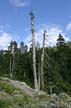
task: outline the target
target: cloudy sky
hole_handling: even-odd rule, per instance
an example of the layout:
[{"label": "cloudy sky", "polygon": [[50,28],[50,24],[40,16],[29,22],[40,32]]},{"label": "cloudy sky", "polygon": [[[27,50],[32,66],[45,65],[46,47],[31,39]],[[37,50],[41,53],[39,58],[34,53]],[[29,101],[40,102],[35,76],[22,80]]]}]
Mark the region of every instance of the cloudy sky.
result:
[{"label": "cloudy sky", "polygon": [[55,45],[59,33],[62,33],[66,41],[71,41],[71,0],[0,0],[0,49],[2,49],[6,48],[9,44],[11,40],[16,40],[18,44],[22,41],[26,44],[28,44],[29,45],[31,41],[31,31],[30,18],[29,14],[31,5],[35,16],[35,34],[36,42],[38,41],[41,45],[42,41],[42,39],[43,33],[46,28],[47,32],[47,36],[48,35],[47,39],[46,44],[51,46]]}]

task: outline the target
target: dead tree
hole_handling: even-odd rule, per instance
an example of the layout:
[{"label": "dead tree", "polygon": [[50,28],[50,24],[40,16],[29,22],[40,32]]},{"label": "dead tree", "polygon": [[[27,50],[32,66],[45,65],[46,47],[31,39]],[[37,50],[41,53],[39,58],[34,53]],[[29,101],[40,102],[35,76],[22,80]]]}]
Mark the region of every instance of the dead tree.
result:
[{"label": "dead tree", "polygon": [[41,87],[40,88],[41,85],[41,77],[40,66],[41,66],[39,62],[38,64],[38,88],[40,91]]},{"label": "dead tree", "polygon": [[41,89],[45,88],[44,87],[44,80],[43,75],[43,71],[44,59],[44,53],[45,45],[45,41],[46,31],[44,31],[43,38],[43,45],[42,49],[41,62]]},{"label": "dead tree", "polygon": [[12,65],[11,56],[10,59],[10,77],[12,80]]},{"label": "dead tree", "polygon": [[15,66],[15,45],[13,43],[12,54],[13,58],[12,63],[12,71],[11,78],[15,77],[14,76],[14,72]]},{"label": "dead tree", "polygon": [[35,40],[34,27],[34,16],[31,10],[30,14],[31,22],[31,27],[32,37],[32,41],[33,53],[33,68],[34,80],[34,85],[36,90],[38,90],[38,83],[37,79],[36,66],[36,61],[35,48]]}]

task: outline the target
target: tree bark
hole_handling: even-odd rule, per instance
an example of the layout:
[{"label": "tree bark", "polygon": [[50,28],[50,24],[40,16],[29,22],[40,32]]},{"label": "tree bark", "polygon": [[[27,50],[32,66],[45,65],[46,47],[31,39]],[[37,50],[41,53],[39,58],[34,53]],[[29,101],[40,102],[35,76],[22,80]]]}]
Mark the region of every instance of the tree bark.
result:
[{"label": "tree bark", "polygon": [[43,38],[43,45],[42,49],[41,62],[41,89],[44,89],[44,80],[43,75],[43,71],[44,59],[44,55],[45,43],[45,35],[46,31],[44,31]]},{"label": "tree bark", "polygon": [[31,10],[30,14],[31,20],[31,24],[32,30],[31,28],[32,34],[32,41],[33,53],[33,68],[34,80],[35,89],[38,90],[38,83],[37,79],[36,66],[36,61],[35,48],[35,40],[34,27],[34,16]]}]

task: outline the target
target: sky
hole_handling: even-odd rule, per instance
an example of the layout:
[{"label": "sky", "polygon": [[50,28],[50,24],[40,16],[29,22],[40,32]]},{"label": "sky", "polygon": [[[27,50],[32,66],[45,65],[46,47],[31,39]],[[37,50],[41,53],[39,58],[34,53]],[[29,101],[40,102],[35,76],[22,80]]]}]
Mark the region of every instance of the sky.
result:
[{"label": "sky", "polygon": [[0,0],[0,49],[7,49],[10,43],[10,41],[14,40],[19,44],[23,41],[25,44],[30,45],[31,43],[32,38],[31,31],[31,22],[29,12],[30,14],[31,6],[35,17],[34,20],[35,33],[35,37],[36,43],[39,42],[42,47],[42,41],[44,30],[48,31],[47,32],[48,38],[47,36],[46,45],[48,46],[52,46],[56,44],[56,41],[58,37],[59,33],[61,33],[65,39],[66,43],[67,41],[71,41],[71,0]]}]

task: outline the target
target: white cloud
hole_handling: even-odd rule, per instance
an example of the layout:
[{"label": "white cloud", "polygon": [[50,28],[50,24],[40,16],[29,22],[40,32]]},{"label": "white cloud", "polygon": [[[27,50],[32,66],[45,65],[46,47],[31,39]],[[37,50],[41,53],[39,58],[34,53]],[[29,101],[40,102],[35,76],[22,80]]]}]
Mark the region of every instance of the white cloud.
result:
[{"label": "white cloud", "polygon": [[27,0],[10,0],[10,3],[16,7],[24,7],[28,5],[29,5],[29,1]]},{"label": "white cloud", "polygon": [[[59,26],[54,25],[46,26],[48,25],[44,25],[42,26],[37,28],[36,32],[35,33],[35,38],[36,42],[39,42],[40,44],[40,46],[42,46],[43,34],[45,29],[47,31],[46,35],[48,35],[46,42],[47,46],[52,46],[56,45],[56,42],[59,34],[60,32],[63,36],[65,40],[65,41],[69,41],[70,40],[69,37],[67,37],[65,33],[63,31]],[[1,32],[0,33],[0,49],[5,49],[9,44],[11,40],[16,39],[17,42],[21,41],[21,40],[20,36],[16,35],[14,35],[14,36],[10,34],[7,32],[3,32],[5,31]],[[23,40],[25,43],[26,44],[30,47],[30,46],[32,43],[32,36],[31,32],[28,31],[28,34]]]},{"label": "white cloud", "polygon": [[[38,32],[35,32],[35,40],[39,42],[42,47],[43,34],[45,29],[47,32],[46,36],[47,35],[48,35],[46,43],[48,46],[52,46],[56,45],[56,42],[59,34],[60,32],[63,36],[65,40],[65,41],[69,41],[69,37],[66,37],[65,34],[59,26],[54,25],[50,25],[50,26],[45,25],[41,27],[38,27],[40,28],[36,31]],[[26,39],[25,40],[26,44],[27,42],[29,46],[29,44],[28,41],[29,43],[31,39],[31,35],[28,35]]]},{"label": "white cloud", "polygon": [[0,34],[0,49],[3,49],[7,47],[12,39],[12,36],[8,33],[2,32],[4,33]]},{"label": "white cloud", "polygon": [[71,31],[71,22],[69,22],[66,28],[66,30]]}]

